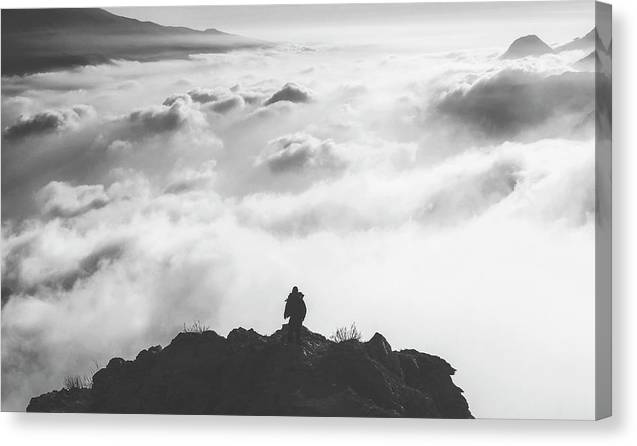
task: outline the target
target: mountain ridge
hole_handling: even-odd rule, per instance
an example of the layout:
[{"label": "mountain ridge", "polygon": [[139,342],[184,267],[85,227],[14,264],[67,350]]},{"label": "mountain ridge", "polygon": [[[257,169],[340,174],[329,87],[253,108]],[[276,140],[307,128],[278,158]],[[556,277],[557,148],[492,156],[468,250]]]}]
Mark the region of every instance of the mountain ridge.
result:
[{"label": "mountain ridge", "polygon": [[598,34],[596,27],[593,27],[588,33],[581,37],[577,37],[571,41],[561,45],[555,47],[555,51],[559,52],[566,51],[586,49],[595,48],[597,45],[601,45],[601,48],[606,49],[601,40]]},{"label": "mountain ridge", "polygon": [[268,46],[266,42],[222,32],[214,28],[209,28],[203,31],[184,27],[166,26],[151,22],[120,16],[98,8],[59,8],[55,9],[2,9],[2,75],[20,75],[73,68],[78,66],[102,64],[118,60],[152,61],[156,60],[185,58],[192,54],[225,52],[235,49]]},{"label": "mountain ridge", "polygon": [[385,338],[377,332],[368,342],[350,341],[334,342],[303,327],[302,345],[285,343],[287,331],[285,326],[268,337],[244,328],[233,329],[225,338],[212,331],[193,333],[182,332],[165,348],[156,346],[141,351],[132,362],[116,357],[94,374],[91,388],[75,388],[58,390],[32,398],[27,408],[28,412],[160,413],[183,414],[212,414],[302,416],[421,417],[442,418],[473,418],[462,390],[454,384],[451,377],[456,371],[444,359],[414,350],[393,351]]},{"label": "mountain ridge", "polygon": [[526,35],[518,38],[513,41],[508,48],[500,57],[500,59],[517,59],[529,56],[539,56],[545,54],[550,54],[559,53],[565,51],[601,48],[604,52],[607,50],[601,41],[595,26],[588,33],[581,37],[578,37],[566,43],[552,47],[545,42],[535,34]]},{"label": "mountain ridge", "polygon": [[114,14],[102,8],[43,8],[39,9],[9,9],[2,12],[7,15],[6,23],[3,23],[3,29],[12,32],[39,32],[54,31],[62,27],[69,28],[86,28],[90,27],[93,32],[101,32],[100,27],[115,25],[121,29],[128,28],[137,32],[146,32],[155,31],[198,34],[212,31],[216,33],[227,34],[212,28],[202,31],[180,26],[168,26],[149,21],[144,21]]}]

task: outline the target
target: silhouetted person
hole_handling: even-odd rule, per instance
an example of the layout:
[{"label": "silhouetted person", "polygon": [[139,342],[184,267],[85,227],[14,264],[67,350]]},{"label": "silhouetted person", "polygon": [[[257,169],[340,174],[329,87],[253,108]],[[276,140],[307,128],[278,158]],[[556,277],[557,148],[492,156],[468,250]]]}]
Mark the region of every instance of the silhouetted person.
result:
[{"label": "silhouetted person", "polygon": [[298,291],[298,287],[294,286],[291,292],[286,300],[286,304],[284,312],[284,319],[289,317],[288,330],[288,342],[295,342],[299,345],[301,342],[301,330],[302,324],[307,312],[307,308],[303,299],[304,295]]}]

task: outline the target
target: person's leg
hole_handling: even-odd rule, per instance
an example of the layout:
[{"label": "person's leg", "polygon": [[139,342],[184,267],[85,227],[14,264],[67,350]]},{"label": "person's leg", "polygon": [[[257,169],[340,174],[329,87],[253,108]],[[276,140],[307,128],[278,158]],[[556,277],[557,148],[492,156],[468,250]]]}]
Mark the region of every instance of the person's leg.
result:
[{"label": "person's leg", "polygon": [[287,337],[288,343],[292,343],[294,338],[294,326],[292,321],[291,319],[288,323],[287,328]]},{"label": "person's leg", "polygon": [[292,337],[295,343],[299,344],[300,342],[300,325],[299,321],[295,320],[294,320],[290,322],[290,326],[292,335]]}]

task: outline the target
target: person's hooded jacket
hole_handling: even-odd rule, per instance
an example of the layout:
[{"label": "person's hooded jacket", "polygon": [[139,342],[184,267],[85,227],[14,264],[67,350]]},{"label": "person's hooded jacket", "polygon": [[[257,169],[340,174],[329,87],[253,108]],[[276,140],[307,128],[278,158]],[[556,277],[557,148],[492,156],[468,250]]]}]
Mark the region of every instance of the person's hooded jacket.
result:
[{"label": "person's hooded jacket", "polygon": [[306,305],[303,298],[304,297],[303,293],[299,292],[291,292],[286,300],[286,304],[284,312],[284,319],[289,317],[291,321],[298,321],[302,322],[305,318],[307,311]]}]

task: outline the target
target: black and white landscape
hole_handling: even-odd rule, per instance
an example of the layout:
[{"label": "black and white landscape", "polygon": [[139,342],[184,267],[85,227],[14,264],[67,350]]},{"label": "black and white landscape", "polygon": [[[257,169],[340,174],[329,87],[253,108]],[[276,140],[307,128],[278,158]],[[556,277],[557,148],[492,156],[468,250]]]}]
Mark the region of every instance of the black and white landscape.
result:
[{"label": "black and white landscape", "polygon": [[[609,144],[611,35],[596,23],[593,1],[564,2],[148,8],[2,11],[2,410],[24,411],[32,398],[63,386],[67,377],[95,374],[102,386],[121,363],[113,357],[132,359],[149,346],[165,345],[197,320],[217,333],[200,336],[211,345],[278,347],[285,299],[294,284],[304,293],[308,311],[304,326],[326,337],[355,321],[366,342],[339,349],[317,334],[306,332],[306,354],[329,351],[336,359],[322,373],[359,355],[399,392],[380,403],[373,387],[352,397],[373,415],[530,418],[591,418],[595,416],[595,223],[607,203],[596,201],[595,142]],[[430,353],[417,360],[434,365],[445,392],[408,375],[416,351]],[[313,402],[319,411],[298,414],[350,414],[342,407]],[[134,411],[135,404],[111,399],[100,410]],[[244,365],[253,360],[224,349],[222,353]],[[188,350],[194,341],[184,333],[174,340]],[[408,412],[405,401],[418,401],[419,410]],[[169,363],[176,346],[158,356]],[[404,396],[420,385],[424,396]],[[48,408],[46,397],[34,403]],[[254,328],[260,335],[234,328]]]}]

